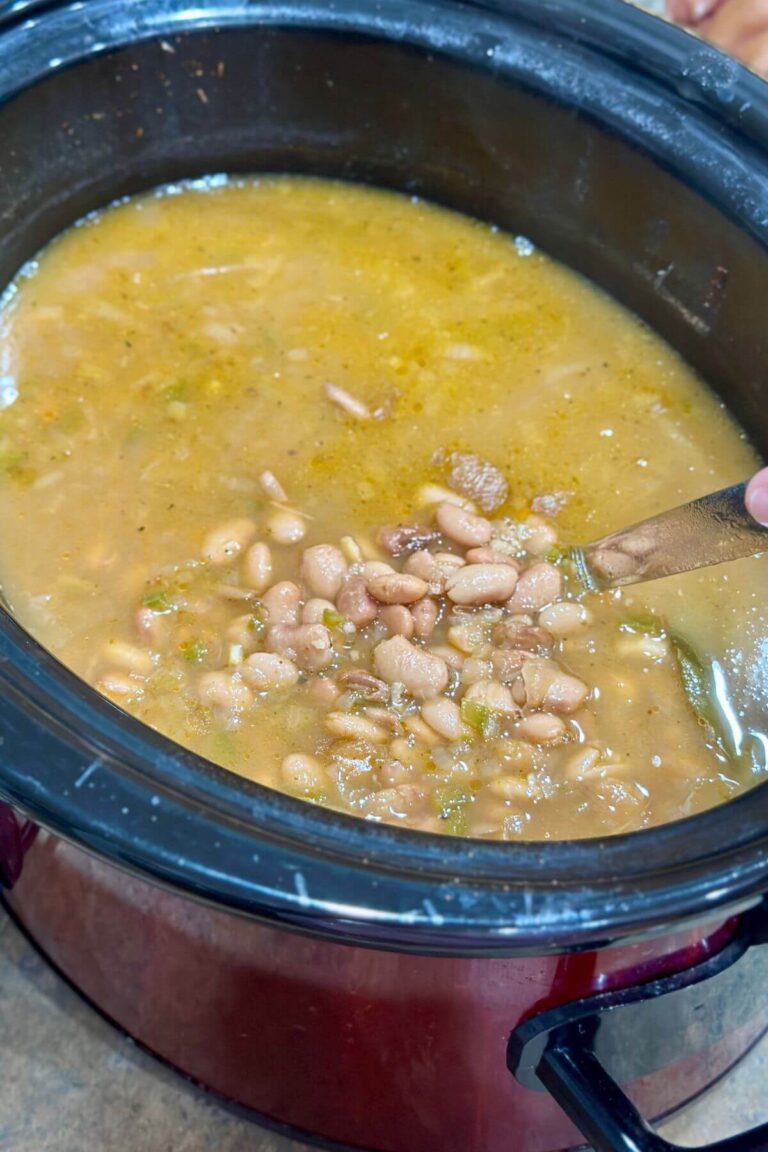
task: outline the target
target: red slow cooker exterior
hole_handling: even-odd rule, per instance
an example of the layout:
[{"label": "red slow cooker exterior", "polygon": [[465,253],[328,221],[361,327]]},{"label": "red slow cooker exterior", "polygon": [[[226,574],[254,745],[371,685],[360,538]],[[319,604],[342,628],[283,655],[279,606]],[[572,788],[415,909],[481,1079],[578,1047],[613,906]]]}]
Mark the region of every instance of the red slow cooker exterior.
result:
[{"label": "red slow cooker exterior", "polygon": [[[549,1152],[583,1144],[583,1139],[552,1098],[519,1085],[506,1070],[505,1051],[511,1029],[532,1014],[594,993],[644,982],[690,966],[720,948],[730,935],[729,923],[679,931],[616,947],[562,955],[495,958],[434,957],[350,946],[279,929],[219,911],[147,883],[42,832],[28,852],[21,877],[7,899],[12,910],[43,951],[87,997],[141,1043],[203,1085],[281,1125],[346,1146],[389,1152]],[[729,1034],[699,1057],[663,1070],[628,1090],[645,1115],[660,1116],[681,1105],[721,1076],[768,1027],[768,1003],[741,1032]]]}]

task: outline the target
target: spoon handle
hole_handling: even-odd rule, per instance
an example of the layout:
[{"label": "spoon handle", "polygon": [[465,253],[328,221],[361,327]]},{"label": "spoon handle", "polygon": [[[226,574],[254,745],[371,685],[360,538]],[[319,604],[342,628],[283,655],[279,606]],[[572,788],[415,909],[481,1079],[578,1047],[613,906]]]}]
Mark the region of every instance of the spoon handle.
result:
[{"label": "spoon handle", "polygon": [[630,527],[618,531],[594,543],[572,550],[571,556],[578,575],[589,590],[597,591],[655,579],[753,555],[768,550],[768,528],[761,526],[747,511],[744,501],[746,484],[742,483],[705,496]]}]

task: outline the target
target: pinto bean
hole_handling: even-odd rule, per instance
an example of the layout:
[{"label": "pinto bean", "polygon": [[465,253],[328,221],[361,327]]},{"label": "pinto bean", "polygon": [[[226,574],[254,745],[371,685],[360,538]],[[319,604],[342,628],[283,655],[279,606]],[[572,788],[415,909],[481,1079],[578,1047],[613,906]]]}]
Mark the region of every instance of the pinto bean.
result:
[{"label": "pinto bean", "polygon": [[329,629],[321,624],[302,624],[300,625],[278,625],[269,629],[266,640],[266,646],[269,651],[286,657],[298,664],[300,668],[315,672],[327,667],[333,657],[333,646]]},{"label": "pinto bean", "polygon": [[374,651],[374,666],[379,676],[390,684],[398,682],[403,684],[408,692],[418,699],[426,700],[443,692],[448,685],[448,671],[445,662],[439,657],[418,648],[401,636],[395,636],[379,644]]},{"label": "pinto bean", "polygon": [[339,677],[339,681],[345,689],[350,689],[368,700],[384,703],[389,700],[390,693],[388,684],[364,669],[353,669],[344,672]]},{"label": "pinto bean", "polygon": [[156,649],[165,647],[169,638],[169,620],[163,613],[158,613],[149,608],[143,606],[137,609],[135,616],[135,622],[136,630],[141,641]]},{"label": "pinto bean", "polygon": [[414,619],[408,608],[402,605],[393,604],[383,607],[379,614],[379,619],[390,635],[403,635],[407,640],[411,638],[414,632]]},{"label": "pinto bean", "polygon": [[440,738],[436,731],[422,719],[420,715],[411,714],[406,717],[404,722],[407,729],[415,739],[428,748],[435,748],[440,742]]},{"label": "pinto bean", "polygon": [[246,658],[240,669],[243,679],[255,690],[261,692],[289,688],[296,684],[299,678],[299,670],[292,660],[272,652],[256,652]]},{"label": "pinto bean", "polygon": [[363,628],[376,619],[379,609],[379,605],[369,593],[366,580],[361,576],[351,576],[346,579],[337,597],[337,607],[339,612],[358,628]]},{"label": "pinto bean", "polygon": [[261,601],[268,614],[268,621],[270,625],[294,625],[298,623],[301,600],[301,591],[297,584],[290,581],[282,581],[275,584],[264,593]]},{"label": "pinto bean", "polygon": [[492,537],[492,525],[488,520],[452,503],[442,502],[436,509],[436,521],[442,534],[461,546],[469,548],[487,545]]},{"label": "pinto bean", "polygon": [[522,650],[495,650],[490,653],[490,661],[495,675],[501,682],[510,685],[515,683],[525,662],[534,658],[532,653]]},{"label": "pinto bean", "polygon": [[258,593],[262,592],[269,586],[272,575],[272,563],[271,550],[265,542],[258,542],[251,545],[247,550],[244,556],[241,571],[243,583],[249,588]]},{"label": "pinto bean", "polygon": [[567,601],[562,601],[550,605],[541,611],[538,618],[540,625],[546,629],[552,635],[559,639],[566,639],[582,632],[589,627],[592,622],[592,615],[586,607],[578,603]]},{"label": "pinto bean", "polygon": [[428,551],[421,549],[408,556],[403,566],[403,571],[409,574],[417,577],[428,583],[430,582],[437,566],[433,555]]},{"label": "pinto bean", "polygon": [[493,665],[490,661],[471,656],[465,660],[460,674],[461,683],[465,685],[470,685],[478,682],[482,680],[489,680],[493,678],[494,669]]},{"label": "pinto bean", "polygon": [[328,782],[325,769],[321,761],[315,756],[294,753],[284,758],[281,767],[281,777],[283,785],[293,792],[304,794],[314,794],[321,793],[327,788]]},{"label": "pinto bean", "polygon": [[223,566],[232,562],[247,546],[256,534],[256,525],[250,519],[238,519],[229,521],[208,533],[203,543],[202,552],[203,559],[215,566]]},{"label": "pinto bean", "polygon": [[269,535],[278,543],[284,545],[290,545],[300,542],[306,533],[305,521],[298,513],[286,508],[281,508],[274,511],[266,521],[266,529]]},{"label": "pinto bean", "polygon": [[336,737],[354,740],[361,740],[376,744],[388,743],[390,735],[384,727],[365,717],[352,713],[341,711],[332,711],[324,718],[324,726],[327,732]]},{"label": "pinto bean", "polygon": [[399,556],[426,548],[437,541],[440,536],[436,530],[424,525],[400,525],[396,527],[381,529],[378,535],[378,542],[385,552],[393,556]]},{"label": "pinto bean", "polygon": [[334,600],[339,593],[348,569],[347,561],[339,548],[329,544],[320,544],[308,548],[303,551],[300,571],[302,579],[313,596]]},{"label": "pinto bean", "polygon": [[96,689],[104,696],[121,698],[136,698],[143,695],[143,689],[141,681],[119,669],[112,669],[103,674],[95,684]]},{"label": "pinto bean", "polygon": [[447,740],[453,742],[460,740],[464,733],[464,727],[462,722],[460,708],[451,700],[446,697],[436,697],[425,702],[421,708],[421,714],[426,723]]},{"label": "pinto bean", "polygon": [[567,729],[563,719],[551,713],[541,712],[523,718],[517,725],[517,732],[523,738],[534,744],[541,745],[554,745],[562,742],[567,736]]},{"label": "pinto bean", "polygon": [[405,573],[392,572],[374,576],[368,579],[368,589],[370,594],[381,603],[389,605],[406,605],[414,603],[424,597],[427,593],[428,585],[418,577]]},{"label": "pinto bean", "polygon": [[603,751],[594,745],[584,744],[566,761],[564,773],[568,780],[579,780],[598,775],[600,771],[599,767]]},{"label": "pinto bean", "polygon": [[111,641],[106,645],[105,654],[111,663],[120,669],[130,674],[145,678],[152,673],[154,665],[151,655],[143,648],[121,641]]},{"label": "pinto bean", "polygon": [[430,637],[435,627],[439,613],[439,607],[433,599],[425,597],[412,606],[411,611],[416,636],[420,639],[426,639]]},{"label": "pinto bean", "polygon": [[384,789],[370,796],[363,802],[362,810],[367,818],[390,820],[394,818],[403,819],[417,814],[424,807],[425,797],[423,790],[415,785],[406,783],[390,788]]},{"label": "pinto bean", "polygon": [[251,705],[253,698],[250,690],[239,674],[221,670],[207,673],[197,681],[197,695],[201,703],[219,713],[232,716],[236,716]]},{"label": "pinto bean", "polygon": [[552,636],[544,628],[534,625],[531,617],[520,615],[500,622],[493,626],[492,633],[492,639],[498,649],[524,650],[534,653],[545,654],[551,650],[554,642]]},{"label": "pinto bean", "polygon": [[481,680],[468,687],[464,698],[471,701],[476,701],[494,711],[512,714],[519,711],[511,692],[508,688],[491,680]]},{"label": "pinto bean", "polygon": [[461,671],[464,665],[466,659],[463,653],[446,644],[447,645],[435,645],[430,648],[431,653],[438,656],[443,659],[447,666],[454,671]]},{"label": "pinto bean", "polygon": [[301,624],[313,624],[324,623],[325,613],[329,611],[337,615],[337,611],[335,605],[330,600],[319,598],[314,598],[307,601],[301,611]]},{"label": "pinto bean", "polygon": [[503,564],[514,568],[519,572],[521,566],[517,560],[512,556],[497,549],[492,547],[477,547],[467,551],[465,558],[468,564]]},{"label": "pinto bean", "polygon": [[312,680],[309,686],[309,693],[311,697],[318,705],[329,708],[333,706],[341,694],[341,690],[335,680],[329,677],[321,676]]},{"label": "pinto bean", "polygon": [[287,503],[288,497],[282,485],[275,475],[270,470],[266,470],[259,475],[259,482],[263,492],[267,498],[273,500],[277,503]]},{"label": "pinto bean", "polygon": [[558,599],[562,593],[562,578],[558,569],[550,563],[540,562],[522,571],[508,605],[509,609],[515,613],[524,613],[534,611],[539,611]]},{"label": "pinto bean", "polygon": [[541,659],[531,659],[522,666],[521,674],[526,706],[535,709],[543,708],[558,713],[572,713],[585,701],[589,690],[584,682],[565,672],[553,661]]},{"label": "pinto bean", "polygon": [[521,538],[526,552],[531,555],[538,556],[544,555],[557,544],[557,534],[553,525],[540,515],[532,514],[525,519],[522,526]]},{"label": "pinto bean", "polygon": [[491,565],[475,564],[460,568],[448,578],[447,587],[448,598],[455,603],[464,606],[477,606],[490,603],[498,603],[508,599],[514,591],[518,578],[516,570],[510,566],[495,564]]}]

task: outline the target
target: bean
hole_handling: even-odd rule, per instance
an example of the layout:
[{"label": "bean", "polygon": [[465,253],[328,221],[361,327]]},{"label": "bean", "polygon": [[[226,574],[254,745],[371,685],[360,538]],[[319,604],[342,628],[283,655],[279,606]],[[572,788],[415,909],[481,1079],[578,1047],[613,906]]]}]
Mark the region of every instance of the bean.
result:
[{"label": "bean", "polygon": [[199,701],[204,705],[218,712],[235,716],[250,706],[253,698],[250,689],[241,679],[239,675],[224,671],[214,671],[201,676],[197,684],[197,693]]},{"label": "bean", "polygon": [[464,566],[466,562],[464,558],[454,553],[442,551],[440,551],[433,554],[433,558],[436,564],[444,571],[446,576],[456,569]]},{"label": "bean", "polygon": [[429,552],[423,549],[415,552],[408,556],[403,566],[404,572],[417,577],[428,583],[429,583],[435,572],[437,566],[433,555]]},{"label": "bean", "polygon": [[381,744],[389,741],[390,735],[384,727],[360,715],[341,711],[332,711],[324,718],[324,727],[331,735],[347,739],[362,740],[375,744]]},{"label": "bean", "polygon": [[341,694],[341,690],[335,680],[329,677],[321,676],[312,680],[309,687],[309,693],[312,699],[319,705],[329,708],[333,706]]},{"label": "bean", "polygon": [[415,634],[420,639],[427,639],[431,636],[437,622],[439,611],[437,603],[428,596],[416,602],[411,609]]},{"label": "bean", "polygon": [[257,652],[247,657],[241,667],[241,673],[244,679],[255,691],[262,692],[288,688],[296,684],[299,678],[299,671],[297,667],[291,660],[271,652]]},{"label": "bean", "polygon": [[379,605],[369,593],[366,580],[361,576],[351,576],[346,579],[338,595],[336,603],[339,612],[358,628],[363,628],[376,619],[379,609]]},{"label": "bean", "polygon": [[379,644],[374,651],[374,666],[379,676],[390,684],[398,682],[403,684],[408,692],[418,699],[427,699],[443,692],[448,685],[448,671],[445,662],[439,657],[418,648],[401,636],[395,636]]},{"label": "bean", "polygon": [[511,692],[508,688],[491,680],[481,680],[471,685],[467,690],[464,698],[471,701],[475,701],[494,711],[511,714],[519,711]]},{"label": "bean", "polygon": [[539,611],[560,597],[562,593],[562,576],[554,565],[543,561],[526,569],[520,574],[514,594],[509,601],[508,608],[515,613],[524,613],[532,611]]},{"label": "bean", "polygon": [[392,572],[374,576],[368,580],[368,589],[370,594],[381,603],[391,605],[406,605],[414,603],[424,597],[427,592],[427,584],[418,577],[405,573]]},{"label": "bean", "polygon": [[469,617],[450,627],[448,631],[448,639],[450,644],[466,655],[481,657],[488,656],[492,647],[489,636],[489,630],[486,623],[473,617]]},{"label": "bean", "polygon": [[440,738],[435,730],[422,719],[420,715],[411,714],[405,718],[404,724],[406,728],[417,741],[429,748],[435,748],[440,742]]},{"label": "bean", "polygon": [[383,761],[378,771],[378,780],[380,784],[386,787],[396,786],[407,781],[413,774],[413,770],[412,766],[403,764],[403,762],[395,758],[390,757]]},{"label": "bean", "polygon": [[427,507],[445,503],[452,504],[470,511],[475,512],[476,508],[472,501],[444,486],[432,483],[428,483],[421,486],[417,493],[417,504],[421,507]]},{"label": "bean", "polygon": [[381,702],[388,702],[390,695],[389,687],[385,682],[364,669],[354,669],[343,672],[338,679],[345,690],[350,690],[368,700],[375,700]]},{"label": "bean", "polygon": [[565,639],[578,634],[588,628],[592,622],[592,615],[588,609],[582,605],[574,602],[562,601],[550,605],[542,610],[539,615],[539,624],[543,627],[552,635],[559,639]]},{"label": "bean", "polygon": [[341,588],[348,569],[348,564],[341,550],[334,545],[322,544],[305,549],[302,556],[300,573],[312,596],[335,600]]},{"label": "bean", "polygon": [[465,655],[449,645],[435,645],[430,648],[431,653],[443,659],[447,666],[454,671],[461,671],[465,662]]},{"label": "bean", "polygon": [[291,791],[307,794],[314,794],[321,793],[327,786],[327,776],[323,765],[317,757],[310,755],[293,753],[284,758],[281,767],[281,775],[283,784]]},{"label": "bean", "polygon": [[487,545],[491,539],[493,530],[491,524],[488,520],[452,503],[442,502],[436,509],[436,521],[442,534],[462,546],[468,548]]},{"label": "bean", "polygon": [[525,549],[530,555],[540,556],[545,554],[557,544],[557,533],[552,524],[540,516],[534,514],[527,517],[523,524],[522,538]]},{"label": "bean", "polygon": [[558,713],[569,713],[575,711],[584,701],[588,694],[588,686],[582,681],[561,670],[557,664],[552,661],[534,658],[523,664],[521,672],[525,695],[525,704],[530,708],[537,709],[542,707]]},{"label": "bean", "polygon": [[383,607],[379,614],[379,619],[390,635],[400,635],[410,640],[414,632],[414,619],[408,608],[402,605],[393,604]]},{"label": "bean", "polygon": [[403,727],[399,717],[396,712],[392,711],[387,707],[366,705],[364,712],[366,717],[382,726],[388,733],[390,737],[402,735]]},{"label": "bean", "polygon": [[466,565],[448,577],[447,590],[448,598],[455,603],[464,606],[477,606],[489,603],[498,603],[508,599],[514,591],[518,580],[517,571],[512,567],[498,564],[490,565]]},{"label": "bean", "polygon": [[393,788],[387,788],[371,795],[363,802],[362,809],[366,817],[374,819],[387,819],[398,818],[402,819],[415,814],[424,806],[424,792],[418,786],[411,784],[403,784]]},{"label": "bean", "polygon": [[492,628],[492,638],[495,645],[500,649],[523,650],[535,653],[544,654],[550,651],[554,643],[552,635],[543,628],[533,624],[531,617],[523,615],[518,615],[497,624]]},{"label": "bean", "polygon": [[598,766],[602,757],[602,750],[593,745],[584,744],[565,763],[564,774],[568,780],[579,780],[599,775],[601,771]]},{"label": "bean", "polygon": [[288,497],[282,485],[273,473],[268,470],[266,470],[259,475],[259,482],[263,492],[270,499],[278,503],[287,503]]},{"label": "bean", "polygon": [[329,600],[321,598],[314,598],[307,601],[301,611],[301,622],[304,624],[313,624],[324,623],[326,612],[332,612],[334,616],[338,615],[335,605]]},{"label": "bean", "polygon": [[495,650],[490,653],[491,664],[497,679],[506,684],[513,684],[518,678],[520,671],[527,660],[534,658],[532,654],[524,650]]},{"label": "bean", "polygon": [[321,624],[302,624],[300,625],[279,625],[268,630],[266,642],[266,646],[269,651],[287,657],[297,663],[300,668],[315,672],[325,668],[332,660],[334,652],[329,629]]},{"label": "bean", "polygon": [[395,574],[395,570],[391,565],[383,561],[377,560],[366,560],[363,565],[360,573],[369,581],[375,576]]},{"label": "bean", "polygon": [[95,688],[104,695],[129,698],[142,696],[143,692],[141,682],[122,671],[113,669],[105,673],[95,684]]},{"label": "bean", "polygon": [[461,672],[461,682],[465,685],[471,685],[483,680],[489,680],[493,678],[494,669],[492,663],[489,661],[470,656],[464,662]]},{"label": "bean", "polygon": [[436,529],[419,524],[414,525],[402,525],[381,529],[378,535],[378,542],[385,552],[393,556],[398,556],[420,550],[437,541],[439,535]]},{"label": "bean", "polygon": [[355,564],[360,563],[363,559],[363,553],[357,541],[351,536],[343,536],[340,540],[340,549],[347,561],[351,564]]},{"label": "bean", "polygon": [[272,563],[271,550],[265,542],[256,542],[249,547],[244,556],[241,570],[243,583],[256,592],[261,593],[269,586],[272,575]]},{"label": "bean", "polygon": [[520,736],[534,744],[543,745],[554,745],[562,742],[567,736],[567,729],[565,723],[557,716],[550,713],[542,712],[524,718],[517,724],[517,731]]},{"label": "bean", "polygon": [[135,615],[135,626],[141,640],[156,649],[165,647],[168,640],[169,622],[165,614],[153,612],[150,608],[140,606]]},{"label": "bean", "polygon": [[520,567],[519,562],[512,556],[492,547],[481,547],[468,550],[465,557],[467,564],[503,564],[515,568],[519,573]]},{"label": "bean", "polygon": [[252,540],[256,533],[256,525],[250,519],[236,519],[226,523],[208,533],[203,543],[202,554],[204,560],[216,566],[223,566],[232,562]]},{"label": "bean", "polygon": [[297,543],[302,540],[306,532],[305,522],[299,514],[288,509],[280,508],[271,514],[266,523],[267,532],[278,544],[289,545]]},{"label": "bean", "polygon": [[301,600],[301,591],[297,584],[290,581],[282,581],[275,584],[264,593],[261,601],[268,614],[269,625],[294,625],[298,623]]},{"label": "bean", "polygon": [[447,740],[453,742],[460,740],[464,733],[464,728],[459,707],[451,700],[445,697],[437,697],[424,703],[421,707],[421,714],[426,723]]},{"label": "bean", "polygon": [[124,671],[145,678],[152,673],[154,665],[151,655],[143,649],[122,641],[110,641],[106,647],[106,652],[111,662]]},{"label": "bean", "polygon": [[505,800],[517,800],[530,798],[528,782],[525,777],[508,775],[509,776],[499,776],[489,782],[487,788],[493,795],[498,796]]}]

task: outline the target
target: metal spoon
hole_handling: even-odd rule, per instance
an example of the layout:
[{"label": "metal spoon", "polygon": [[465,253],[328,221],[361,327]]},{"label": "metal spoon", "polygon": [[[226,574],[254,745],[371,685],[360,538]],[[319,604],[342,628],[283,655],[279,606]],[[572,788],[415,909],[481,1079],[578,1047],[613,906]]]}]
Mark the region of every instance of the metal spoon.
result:
[{"label": "metal spoon", "polygon": [[591,544],[571,549],[571,557],[576,573],[588,590],[596,592],[714,565],[768,551],[768,528],[761,525],[746,511],[745,500],[746,482],[705,496],[619,531]]}]

